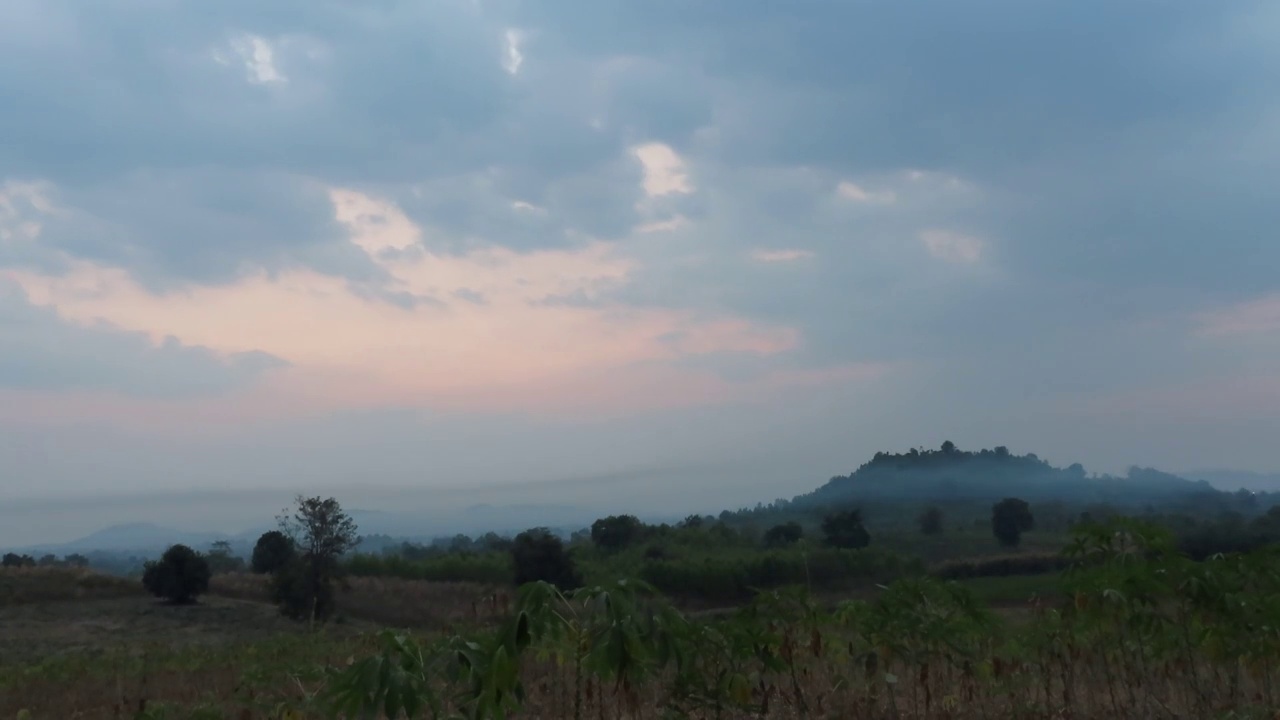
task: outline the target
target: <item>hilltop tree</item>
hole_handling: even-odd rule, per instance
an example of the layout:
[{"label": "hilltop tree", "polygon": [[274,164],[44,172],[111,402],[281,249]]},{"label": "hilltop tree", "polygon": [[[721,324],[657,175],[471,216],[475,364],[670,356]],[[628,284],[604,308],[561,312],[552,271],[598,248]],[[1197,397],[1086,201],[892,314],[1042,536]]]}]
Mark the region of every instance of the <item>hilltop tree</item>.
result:
[{"label": "hilltop tree", "polygon": [[926,535],[935,535],[940,534],[943,530],[943,514],[941,509],[936,506],[930,506],[921,513],[918,519],[919,526],[922,533]]},{"label": "hilltop tree", "polygon": [[643,533],[644,525],[637,517],[630,515],[616,515],[596,520],[591,527],[591,538],[594,544],[603,549],[610,550],[618,550],[626,547],[638,540]]},{"label": "hilltop tree", "polygon": [[1034,528],[1034,519],[1027,501],[1016,498],[1006,498],[992,506],[992,527],[993,533],[1000,544],[1007,547],[1016,547],[1020,544],[1021,534]]},{"label": "hilltop tree", "polygon": [[773,547],[780,547],[798,542],[803,536],[803,529],[800,524],[794,521],[790,521],[775,526],[766,531],[763,539],[766,546]]},{"label": "hilltop tree", "polygon": [[281,531],[275,530],[263,533],[256,542],[250,559],[250,568],[253,573],[260,574],[275,574],[295,560],[296,553],[294,545],[291,539]]},{"label": "hilltop tree", "polygon": [[581,579],[568,552],[564,548],[563,542],[546,528],[534,528],[518,534],[512,543],[511,550],[517,586],[532,582],[543,581],[551,583],[563,590],[575,589],[581,585]]},{"label": "hilltop tree", "polygon": [[225,574],[242,572],[245,568],[244,559],[233,554],[229,541],[216,541],[212,545],[206,557],[213,574]]},{"label": "hilltop tree", "polygon": [[278,518],[282,532],[299,552],[296,559],[276,574],[273,580],[274,596],[284,614],[295,619],[325,620],[334,610],[334,583],[340,576],[339,559],[358,544],[357,525],[334,498],[306,497],[299,495],[292,511],[286,509]]},{"label": "hilltop tree", "polygon": [[822,522],[822,530],[825,544],[831,547],[851,549],[863,548],[868,546],[870,542],[870,536],[863,523],[860,509],[851,510],[836,512],[826,516]]},{"label": "hilltop tree", "polygon": [[185,545],[177,544],[170,547],[162,556],[159,561],[149,561],[145,564],[142,581],[143,587],[157,597],[163,598],[174,604],[187,604],[195,601],[196,597],[207,591],[211,574],[210,568],[204,556]]}]

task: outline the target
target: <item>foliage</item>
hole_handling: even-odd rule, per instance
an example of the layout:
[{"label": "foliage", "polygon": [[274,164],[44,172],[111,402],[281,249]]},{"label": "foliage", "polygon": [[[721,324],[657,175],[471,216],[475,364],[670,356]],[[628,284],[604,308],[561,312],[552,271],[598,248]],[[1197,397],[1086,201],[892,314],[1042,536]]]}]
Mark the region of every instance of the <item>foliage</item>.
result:
[{"label": "foliage", "polygon": [[572,589],[581,585],[581,578],[562,541],[545,528],[534,528],[521,533],[515,538],[510,552],[514,568],[515,582],[518,586],[533,582],[546,582],[564,590]]},{"label": "foliage", "polygon": [[143,587],[154,596],[163,598],[174,604],[184,604],[192,602],[208,589],[211,571],[206,558],[186,545],[176,544],[167,549],[159,560],[146,563],[142,580]]},{"label": "foliage", "polygon": [[645,526],[639,519],[631,515],[615,515],[595,520],[590,529],[590,536],[593,543],[598,547],[609,550],[616,550],[624,548],[638,541],[644,534]]},{"label": "foliage", "polygon": [[233,554],[230,543],[226,541],[215,541],[209,551],[204,555],[213,575],[244,572],[246,564],[243,558]]},{"label": "foliage", "polygon": [[35,559],[29,555],[21,555],[11,552],[5,554],[0,561],[0,567],[12,568],[23,567],[33,567],[37,564]]},{"label": "foliage", "polygon": [[1006,498],[992,506],[992,516],[991,521],[993,533],[1000,544],[1007,547],[1015,547],[1019,545],[1022,533],[1034,528],[1034,519],[1027,501],[1016,498]]},{"label": "foliage", "polygon": [[919,515],[918,522],[921,533],[928,535],[936,535],[942,533],[943,529],[943,514],[941,509],[936,506],[929,506]]},{"label": "foliage", "polygon": [[832,513],[824,517],[822,523],[823,541],[827,546],[839,548],[853,549],[866,547],[870,542],[870,536],[863,523],[861,511],[857,509],[851,509]]},{"label": "foliage", "polygon": [[334,498],[306,497],[299,495],[291,515],[286,509],[279,518],[281,529],[301,552],[287,565],[276,572],[272,582],[273,597],[285,615],[297,620],[308,619],[313,622],[327,620],[334,610],[334,583],[341,574],[339,559],[358,544],[359,540],[355,523]]},{"label": "foliage", "polygon": [[278,530],[274,530],[263,533],[256,542],[251,556],[250,569],[257,574],[274,574],[292,563],[296,557],[296,551],[293,541],[284,533]]},{"label": "foliage", "polygon": [[798,542],[804,536],[803,529],[800,524],[794,521],[791,521],[771,527],[764,535],[764,542],[767,547],[780,547],[792,544]]}]

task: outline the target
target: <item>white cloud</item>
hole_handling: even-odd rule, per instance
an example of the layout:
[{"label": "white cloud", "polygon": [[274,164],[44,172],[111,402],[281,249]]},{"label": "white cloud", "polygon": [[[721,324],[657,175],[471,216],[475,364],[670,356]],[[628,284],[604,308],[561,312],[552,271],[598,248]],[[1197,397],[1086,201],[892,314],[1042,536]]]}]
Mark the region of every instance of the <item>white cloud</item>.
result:
[{"label": "white cloud", "polygon": [[931,229],[920,232],[920,238],[931,255],[936,259],[951,263],[962,264],[973,264],[980,260],[985,245],[980,239],[970,236],[960,234],[945,230]]},{"label": "white cloud", "polygon": [[48,187],[40,183],[24,183],[9,181],[0,184],[0,243],[27,241],[34,241],[39,236],[42,226],[39,220],[32,218],[50,214],[54,210],[47,196]]},{"label": "white cloud", "polygon": [[537,214],[541,215],[546,214],[546,209],[526,201],[519,200],[512,202],[512,209],[517,211]]},{"label": "white cloud", "polygon": [[758,249],[751,252],[751,259],[757,262],[768,263],[777,263],[792,262],[811,258],[815,255],[812,251],[800,249]]},{"label": "white cloud", "polygon": [[673,194],[690,194],[694,190],[687,177],[684,160],[668,145],[656,141],[631,148],[632,153],[642,164],[644,171],[643,187],[648,196],[657,197]]},{"label": "white cloud", "polygon": [[836,192],[841,197],[855,202],[867,204],[892,204],[897,200],[896,195],[891,191],[876,192],[867,190],[857,184],[850,181],[842,181],[837,185]]},{"label": "white cloud", "polygon": [[504,35],[505,43],[505,50],[502,65],[504,70],[512,76],[518,74],[524,62],[524,57],[521,50],[523,35],[518,29],[507,29]]},{"label": "white cloud", "polygon": [[[233,38],[230,42],[230,48],[235,57],[246,69],[248,82],[255,84],[275,84],[288,82],[288,78],[283,75],[276,66],[274,47],[267,39],[257,35],[246,33]],[[222,65],[232,65],[232,58],[220,51],[214,51],[213,58]]]},{"label": "white cloud", "polygon": [[681,214],[665,220],[648,222],[640,225],[635,228],[635,232],[643,234],[662,232],[673,232],[687,225],[689,220]]}]

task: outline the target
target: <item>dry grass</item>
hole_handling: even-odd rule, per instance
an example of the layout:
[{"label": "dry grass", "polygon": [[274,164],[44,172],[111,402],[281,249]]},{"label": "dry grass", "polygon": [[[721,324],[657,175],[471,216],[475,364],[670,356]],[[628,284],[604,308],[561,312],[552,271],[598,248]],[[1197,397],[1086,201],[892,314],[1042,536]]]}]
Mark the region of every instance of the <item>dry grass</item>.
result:
[{"label": "dry grass", "polygon": [[[348,579],[338,592],[337,605],[339,615],[391,627],[412,628],[422,630],[447,630],[488,622],[500,616],[509,609],[511,591],[462,582],[438,582],[392,578],[356,577]],[[266,602],[270,599],[267,576],[247,574],[227,574],[213,577],[210,589],[211,594],[238,599]]]},{"label": "dry grass", "polygon": [[138,581],[106,575],[87,569],[49,568],[0,568],[0,607],[27,604],[78,600],[142,596],[145,592]]}]

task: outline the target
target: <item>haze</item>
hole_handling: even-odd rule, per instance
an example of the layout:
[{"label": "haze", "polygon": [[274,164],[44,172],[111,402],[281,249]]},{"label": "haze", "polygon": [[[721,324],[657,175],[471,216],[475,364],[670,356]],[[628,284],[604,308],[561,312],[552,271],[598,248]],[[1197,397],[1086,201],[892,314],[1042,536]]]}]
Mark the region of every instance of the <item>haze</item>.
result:
[{"label": "haze", "polygon": [[268,520],[292,491],[334,491],[348,508],[449,510],[477,502],[572,504],[631,512],[713,511],[807,491],[882,451],[953,441],[965,448],[1003,446],[1102,472],[1137,465],[1275,473],[1280,421],[1280,202],[1274,181],[1280,168],[1280,6],[1266,2],[764,2],[757,0],[547,3],[489,0],[221,3],[13,1],[0,11],[0,543],[51,542],[138,518],[211,530],[236,530]]}]

